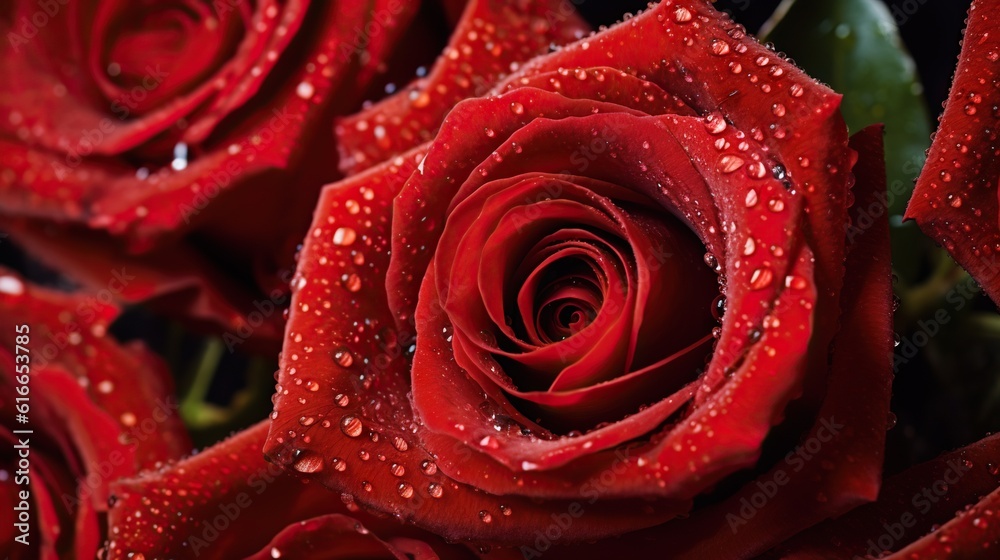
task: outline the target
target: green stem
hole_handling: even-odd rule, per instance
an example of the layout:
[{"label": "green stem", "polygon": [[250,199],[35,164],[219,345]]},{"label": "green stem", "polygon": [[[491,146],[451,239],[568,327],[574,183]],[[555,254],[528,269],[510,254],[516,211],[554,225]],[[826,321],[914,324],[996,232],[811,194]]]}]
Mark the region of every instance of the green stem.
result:
[{"label": "green stem", "polygon": [[200,356],[190,384],[181,400],[180,409],[181,416],[187,425],[192,427],[202,425],[206,421],[204,400],[208,393],[216,370],[222,357],[225,348],[221,339],[211,338],[206,341]]}]

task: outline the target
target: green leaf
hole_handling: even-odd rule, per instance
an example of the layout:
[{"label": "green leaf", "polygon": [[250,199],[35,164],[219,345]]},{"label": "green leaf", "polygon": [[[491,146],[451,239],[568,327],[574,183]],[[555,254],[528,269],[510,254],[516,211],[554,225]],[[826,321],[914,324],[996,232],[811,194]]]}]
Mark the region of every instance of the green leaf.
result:
[{"label": "green leaf", "polygon": [[762,40],[771,41],[807,72],[843,95],[842,113],[851,131],[857,131],[871,124],[884,123],[886,127],[886,158],[891,222],[893,226],[893,263],[905,282],[915,283],[925,251],[931,248],[912,222],[902,225],[901,218],[913,187],[913,182],[923,165],[926,150],[930,144],[930,117],[914,62],[900,39],[896,24],[887,8],[878,0],[785,0],[760,32]]}]

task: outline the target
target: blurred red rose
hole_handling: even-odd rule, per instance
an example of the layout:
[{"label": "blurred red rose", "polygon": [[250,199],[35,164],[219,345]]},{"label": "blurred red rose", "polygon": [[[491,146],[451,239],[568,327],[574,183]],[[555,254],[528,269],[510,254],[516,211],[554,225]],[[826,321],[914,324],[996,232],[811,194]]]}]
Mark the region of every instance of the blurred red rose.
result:
[{"label": "blurred red rose", "polygon": [[0,500],[12,516],[0,531],[4,545],[0,553],[9,558],[94,558],[106,531],[110,483],[119,478],[187,454],[192,447],[177,415],[171,380],[164,364],[139,343],[119,344],[106,332],[119,310],[86,293],[63,294],[28,285],[12,273],[0,270],[0,330],[6,334],[0,342],[0,436],[4,443],[0,461]]},{"label": "blurred red rose", "polygon": [[[290,267],[296,241],[304,232],[320,186],[336,177],[332,117],[356,108],[416,14],[420,3],[395,0],[326,2],[253,0],[178,2],[18,1],[0,8],[0,30],[8,44],[0,57],[0,71],[6,78],[0,88],[0,210],[13,237],[34,256],[71,275],[87,279],[104,271],[92,261],[130,259],[154,288],[151,292],[122,292],[124,301],[152,299],[168,312],[237,329],[259,295],[285,284],[278,273]],[[254,331],[257,338],[276,339],[282,324],[277,315]]]}]

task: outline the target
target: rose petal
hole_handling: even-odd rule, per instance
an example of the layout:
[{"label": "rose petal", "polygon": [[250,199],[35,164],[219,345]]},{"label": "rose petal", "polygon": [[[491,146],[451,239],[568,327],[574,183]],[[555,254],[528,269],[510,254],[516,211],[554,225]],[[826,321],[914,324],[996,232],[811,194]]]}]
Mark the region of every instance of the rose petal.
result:
[{"label": "rose petal", "polygon": [[496,2],[488,0],[473,0],[468,3],[445,51],[438,59],[429,75],[390,97],[338,122],[336,126],[337,145],[341,158],[340,166],[345,175],[354,174],[431,139],[448,111],[459,101],[485,93],[520,62],[547,51],[552,44],[561,45],[580,37],[587,31],[587,26],[577,15],[572,5],[555,0],[535,2]]},{"label": "rose petal", "polygon": [[[12,274],[0,269],[0,277],[11,286],[20,286],[20,293],[10,289],[0,293],[0,327],[13,333],[16,325],[29,324],[33,355],[32,370],[40,375],[48,366],[69,376],[79,393],[60,380],[51,390],[67,399],[92,402],[96,410],[104,410],[112,420],[116,433],[106,439],[118,441],[121,433],[122,442],[134,450],[137,463],[126,462],[133,468],[176,457],[190,450],[190,442],[177,414],[169,373],[164,363],[138,344],[123,346],[106,335],[108,326],[118,315],[117,308],[102,302],[97,296],[83,293],[64,294],[29,285]],[[2,343],[13,356],[15,338]],[[151,437],[147,421],[154,422],[156,437]],[[87,423],[76,423],[74,427],[79,428]]]},{"label": "rose petal", "polygon": [[1000,4],[977,0],[971,6],[961,54],[951,91],[925,165],[919,177],[905,214],[906,218],[916,220],[922,231],[939,243],[972,275],[995,302],[1000,302],[1000,279],[997,260],[1000,253],[1000,205],[998,199],[1000,175],[1000,150],[997,146],[1000,94],[994,84],[1000,79],[1000,37],[994,31],[1000,16]]},{"label": "rose petal", "polygon": [[798,558],[871,556],[896,560],[915,558],[988,558],[994,554],[993,549],[1000,544],[1000,525],[995,521],[1000,502],[1000,485],[996,461],[1000,453],[1000,436],[995,435],[964,448],[911,468],[886,480],[877,502],[860,507],[843,516],[825,523],[780,546],[771,557]]},{"label": "rose petal", "polygon": [[299,522],[286,528],[258,553],[248,557],[251,560],[271,560],[284,557],[295,558],[309,558],[318,560],[387,559],[407,560],[409,558],[424,560],[438,560],[439,556],[427,545],[418,541],[402,540],[405,550],[401,550],[392,544],[382,540],[353,518],[340,514],[332,514]]},{"label": "rose petal", "polygon": [[13,240],[34,257],[49,266],[64,273],[78,283],[109,301],[132,304],[144,303],[161,312],[201,326],[237,334],[238,340],[273,348],[282,331],[282,319],[279,312],[273,312],[255,326],[248,322],[248,314],[256,310],[254,293],[218,271],[215,266],[186,243],[179,243],[170,248],[141,255],[131,255],[119,248],[102,233],[17,220],[6,225]]}]

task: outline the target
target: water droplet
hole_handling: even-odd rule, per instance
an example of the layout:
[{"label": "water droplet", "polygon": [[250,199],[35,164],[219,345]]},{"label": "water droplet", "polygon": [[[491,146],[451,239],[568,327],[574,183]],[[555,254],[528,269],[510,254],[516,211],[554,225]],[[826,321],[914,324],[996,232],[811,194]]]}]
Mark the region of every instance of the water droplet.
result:
[{"label": "water droplet", "polygon": [[393,445],[398,451],[402,452],[406,452],[408,449],[408,444],[403,438],[396,436],[393,440]]},{"label": "water droplet", "polygon": [[747,175],[752,178],[761,179],[767,175],[767,171],[763,163],[759,162],[751,162],[747,167]]},{"label": "water droplet", "polygon": [[713,112],[705,117],[705,125],[707,130],[712,134],[719,134],[725,131],[727,127],[726,121],[723,115],[718,112]]},{"label": "water droplet", "polygon": [[714,254],[710,252],[706,252],[703,258],[704,261],[707,266],[717,273],[723,269]]},{"label": "water droplet", "polygon": [[752,237],[748,237],[745,243],[743,254],[745,256],[751,256],[755,252],[756,246],[754,239]]},{"label": "water droplet", "polygon": [[428,494],[434,498],[439,498],[443,496],[444,491],[442,485],[435,483],[430,483],[428,486]]},{"label": "water droplet", "polygon": [[428,460],[424,460],[421,464],[421,471],[426,475],[431,476],[437,473],[438,469],[437,465],[432,461]]},{"label": "water droplet", "polygon": [[801,290],[806,288],[808,284],[807,280],[800,276],[790,275],[785,277],[785,286],[797,290]]},{"label": "water droplet", "polygon": [[674,12],[674,18],[676,22],[681,23],[685,23],[690,21],[693,17],[691,11],[684,7],[678,7]]},{"label": "water droplet", "polygon": [[0,276],[0,293],[17,296],[24,293],[24,285],[18,278],[11,276]]},{"label": "water droplet", "polygon": [[411,484],[405,482],[401,482],[397,487],[397,491],[400,496],[406,499],[408,499],[412,497],[414,493],[414,490]]},{"label": "water droplet", "polygon": [[512,112],[516,115],[522,115],[524,112],[524,107],[521,103],[513,102],[510,106]]},{"label": "water droplet", "polygon": [[748,209],[754,206],[758,203],[758,195],[755,189],[750,189],[746,195],[745,204]]},{"label": "water droplet", "polygon": [[313,417],[302,416],[299,420],[299,423],[304,426],[310,426],[314,424],[315,422],[315,418]]},{"label": "water droplet", "polygon": [[348,275],[343,284],[346,289],[351,292],[358,292],[362,286],[362,282],[360,277],[356,274],[352,274]]},{"label": "water droplet", "polygon": [[713,39],[711,43],[711,50],[715,55],[722,56],[727,54],[731,51],[729,45],[726,41],[719,39]]},{"label": "water droplet", "polygon": [[341,227],[336,230],[333,236],[333,244],[340,246],[350,246],[356,241],[356,233],[354,229],[347,227]]},{"label": "water droplet", "polygon": [[482,522],[488,524],[492,522],[492,516],[489,512],[485,510],[481,510],[479,513],[479,517]]},{"label": "water droplet", "polygon": [[773,279],[773,272],[768,268],[757,268],[752,274],[750,280],[750,285],[751,289],[756,290],[767,288],[771,283]]},{"label": "water droplet", "polygon": [[341,428],[343,432],[346,435],[353,438],[359,437],[362,433],[364,429],[362,421],[356,417],[350,416],[345,416],[341,422]]},{"label": "water droplet", "polygon": [[777,103],[772,106],[772,112],[775,116],[779,117],[783,117],[786,113],[786,109],[784,105],[780,103]]},{"label": "water droplet", "polygon": [[298,84],[296,88],[296,95],[303,99],[310,99],[314,95],[315,91],[315,87],[310,82],[303,81]]},{"label": "water droplet", "polygon": [[339,348],[334,354],[334,358],[337,363],[342,367],[347,368],[353,364],[354,360],[353,356],[349,350],[345,348]]},{"label": "water droplet", "polygon": [[174,146],[173,153],[173,159],[171,163],[171,168],[177,171],[184,170],[188,164],[188,148],[187,144],[183,142],[180,142]]},{"label": "water droplet", "polygon": [[771,211],[776,213],[780,212],[784,210],[785,206],[784,202],[780,199],[771,199],[768,203],[768,207]]},{"label": "water droplet", "polygon": [[727,304],[725,295],[721,295],[716,296],[711,306],[711,310],[713,317],[716,321],[721,322],[726,310],[726,306]]},{"label": "water droplet", "polygon": [[723,155],[719,161],[719,169],[724,173],[732,173],[739,169],[744,165],[745,161],[738,156],[732,155]]},{"label": "water droplet", "polygon": [[322,470],[323,466],[323,460],[319,455],[309,452],[302,452],[300,451],[292,466],[297,471],[305,473],[313,473]]},{"label": "water droplet", "polygon": [[390,467],[391,474],[397,477],[402,477],[405,473],[405,468],[402,464],[394,463]]}]

